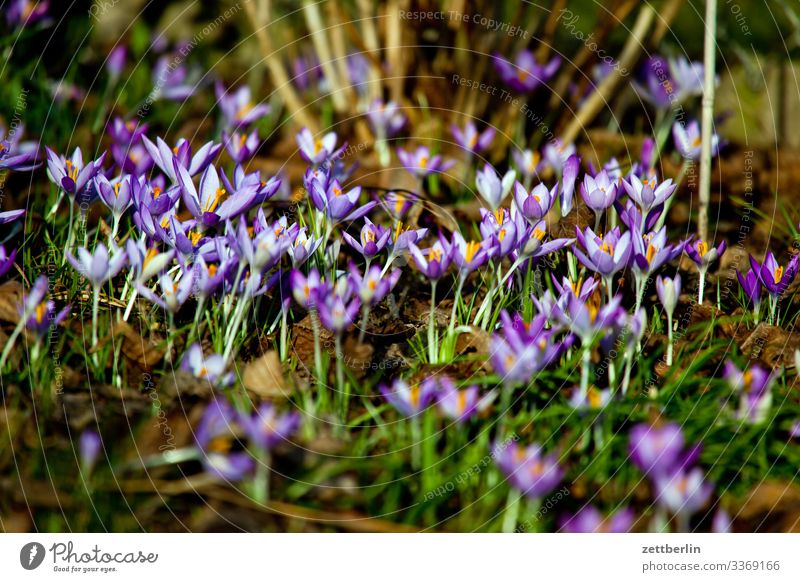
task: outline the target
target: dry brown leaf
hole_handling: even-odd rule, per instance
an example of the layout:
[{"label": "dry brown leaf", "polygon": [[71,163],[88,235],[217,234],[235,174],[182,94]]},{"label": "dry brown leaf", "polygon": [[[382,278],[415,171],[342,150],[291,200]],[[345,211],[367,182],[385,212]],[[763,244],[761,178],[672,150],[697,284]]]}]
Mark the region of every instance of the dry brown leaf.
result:
[{"label": "dry brown leaf", "polygon": [[760,323],[741,344],[742,353],[748,354],[751,358],[760,360],[772,367],[784,366],[791,367],[795,366],[794,351],[800,347],[800,333],[788,332],[779,327],[769,325],[765,323]]},{"label": "dry brown leaf", "polygon": [[23,286],[19,281],[13,280],[0,285],[0,320],[16,324],[20,319],[19,308],[23,300]]},{"label": "dry brown leaf", "polygon": [[245,387],[258,396],[265,399],[289,396],[284,378],[282,365],[277,351],[271,350],[259,357],[246,364],[243,375],[243,382]]},{"label": "dry brown leaf", "polygon": [[735,523],[744,525],[744,531],[796,533],[800,532],[800,487],[790,482],[772,481],[765,481],[758,484],[748,495],[741,505]]}]

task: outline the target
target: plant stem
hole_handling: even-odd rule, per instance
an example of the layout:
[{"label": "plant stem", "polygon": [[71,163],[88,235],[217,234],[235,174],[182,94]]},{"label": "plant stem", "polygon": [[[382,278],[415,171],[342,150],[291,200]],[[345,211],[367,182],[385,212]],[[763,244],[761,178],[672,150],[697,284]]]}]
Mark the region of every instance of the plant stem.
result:
[{"label": "plant stem", "polygon": [[435,308],[436,306],[435,301],[437,281],[432,279],[431,284],[431,297],[429,321],[428,334],[428,348],[429,364],[436,364],[438,359],[437,354],[438,350],[435,344]]},{"label": "plant stem", "polygon": [[310,313],[314,338],[314,355],[315,369],[317,381],[321,388],[324,385],[322,367],[322,362],[320,340],[320,325],[316,310],[312,309]]},{"label": "plant stem", "polygon": [[522,493],[513,487],[511,487],[509,491],[505,506],[502,527],[502,533],[512,533],[516,527],[519,515]]},{"label": "plant stem", "polygon": [[346,422],[349,405],[349,383],[344,382],[343,355],[341,344],[341,333],[335,333],[335,349],[336,371],[336,390],[341,396],[341,405],[342,423]]},{"label": "plant stem", "polygon": [[708,213],[710,201],[712,142],[716,73],[715,64],[716,48],[717,0],[706,0],[704,51],[704,83],[702,103],[702,120],[698,222],[698,235],[701,240],[708,240]]},{"label": "plant stem", "polygon": [[704,289],[706,274],[706,269],[702,267],[699,271],[700,277],[699,275],[698,296],[698,305],[702,305],[704,297]]},{"label": "plant stem", "polygon": [[668,343],[666,361],[667,366],[671,366],[673,362],[673,337],[672,314],[667,312],[668,338]]},{"label": "plant stem", "polygon": [[584,345],[583,347],[581,376],[580,395],[580,401],[584,401],[588,393],[589,377],[591,362],[591,350],[589,345]]},{"label": "plant stem", "polygon": [[[98,316],[99,308],[100,286],[93,286],[92,327],[92,348],[96,348],[98,341]],[[98,363],[98,359],[97,352],[92,354],[92,361],[96,367]]]}]

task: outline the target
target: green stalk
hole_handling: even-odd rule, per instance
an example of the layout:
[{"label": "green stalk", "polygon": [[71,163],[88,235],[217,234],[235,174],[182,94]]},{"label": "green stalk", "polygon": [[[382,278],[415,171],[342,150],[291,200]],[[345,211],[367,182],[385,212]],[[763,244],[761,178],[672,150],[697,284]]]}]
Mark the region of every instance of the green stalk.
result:
[{"label": "green stalk", "polygon": [[435,364],[438,360],[438,350],[435,344],[435,305],[436,307],[435,301],[437,281],[432,279],[431,284],[431,297],[429,321],[428,334],[428,348],[429,364]]}]

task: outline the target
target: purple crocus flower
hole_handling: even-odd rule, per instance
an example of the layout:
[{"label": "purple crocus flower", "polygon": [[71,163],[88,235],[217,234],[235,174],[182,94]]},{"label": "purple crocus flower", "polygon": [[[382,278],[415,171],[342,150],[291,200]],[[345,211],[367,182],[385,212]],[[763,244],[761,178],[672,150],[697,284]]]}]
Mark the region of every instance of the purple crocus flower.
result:
[{"label": "purple crocus flower", "polygon": [[304,128],[297,134],[296,139],[301,156],[310,164],[317,166],[334,158],[339,157],[344,150],[345,146],[343,146],[336,151],[337,136],[335,132],[330,132],[321,137],[315,137],[308,128]]},{"label": "purple crocus flower", "polygon": [[631,175],[628,180],[623,180],[622,184],[631,200],[635,202],[644,215],[664,204],[667,199],[671,196],[677,187],[673,182],[672,179],[668,179],[658,184],[656,178],[652,177],[646,181],[635,175]]},{"label": "purple crocus flower", "polygon": [[588,226],[583,232],[576,228],[577,236],[585,251],[573,247],[572,251],[583,265],[607,279],[611,277],[621,269],[628,265],[633,248],[630,230],[621,235],[618,227],[601,236],[596,235]]},{"label": "purple crocus flower", "polygon": [[38,167],[38,143],[29,141],[22,142],[21,137],[24,131],[24,125],[20,122],[12,131],[8,132],[4,126],[0,125],[0,170],[6,170],[27,171]]},{"label": "purple crocus flower", "polygon": [[8,254],[4,245],[0,244],[0,277],[6,274],[11,268],[13,266],[17,251],[16,249],[12,249],[12,251]]},{"label": "purple crocus flower", "polygon": [[151,100],[165,99],[176,102],[182,102],[193,95],[199,83],[199,71],[195,68],[190,69],[183,61],[184,57],[180,52],[188,50],[182,47],[177,49],[174,55],[164,55],[159,58],[152,71],[152,80],[154,87],[150,94]]},{"label": "purple crocus flower", "polygon": [[320,275],[316,268],[310,270],[307,277],[299,269],[293,269],[290,275],[290,284],[295,301],[302,307],[309,310],[316,309],[319,290],[322,286]]},{"label": "purple crocus flower", "polygon": [[77,249],[78,259],[69,252],[65,251],[67,258],[74,268],[83,276],[87,278],[96,290],[119,273],[127,261],[127,253],[114,245],[110,250],[102,243],[98,243],[93,254],[83,247]]},{"label": "purple crocus flower", "polygon": [[478,386],[472,386],[458,390],[450,378],[442,375],[439,379],[439,390],[436,403],[438,409],[445,417],[458,423],[462,423],[467,421],[479,412],[487,408],[491,401],[486,397],[481,398]]},{"label": "purple crocus flower", "polygon": [[666,263],[674,259],[681,254],[683,249],[680,244],[675,246],[667,244],[666,227],[662,227],[659,231],[650,233],[643,236],[636,235],[632,237],[633,245],[632,261],[634,269],[637,273],[641,273],[642,277],[648,277]]},{"label": "purple crocus flower", "polygon": [[644,473],[648,475],[658,475],[669,474],[680,460],[684,450],[684,436],[679,426],[674,423],[669,423],[659,426],[654,426],[647,424],[638,424],[630,430],[629,447],[632,462]]},{"label": "purple crocus flower", "polygon": [[617,182],[610,177],[607,171],[603,169],[593,177],[588,174],[585,175],[580,188],[581,196],[586,205],[595,212],[596,218],[595,226],[598,227],[603,212],[607,209],[615,202],[617,195]]},{"label": "purple crocus flower", "polygon": [[437,391],[437,383],[432,378],[428,378],[420,384],[409,384],[405,381],[401,379],[396,379],[391,386],[381,385],[379,390],[388,403],[404,416],[411,417],[416,415],[426,408],[434,401]]},{"label": "purple crocus flower", "polygon": [[317,291],[317,307],[320,323],[327,329],[335,334],[340,334],[347,330],[355,321],[361,305],[359,297],[353,293],[352,285],[349,279],[345,279],[344,290],[341,285],[333,286],[326,284],[320,286]]},{"label": "purple crocus flower", "polygon": [[469,119],[465,125],[463,130],[453,123],[450,128],[451,132],[456,143],[470,154],[477,154],[486,150],[491,144],[497,131],[492,127],[487,127],[483,132],[479,132],[474,122]]},{"label": "purple crocus flower", "polygon": [[424,146],[420,146],[414,152],[409,152],[400,148],[396,150],[399,159],[403,167],[409,172],[418,178],[421,179],[431,174],[444,172],[455,163],[451,160],[443,160],[440,154],[432,157],[429,149]]},{"label": "purple crocus flower", "polygon": [[366,258],[370,259],[379,253],[387,244],[392,234],[390,230],[375,224],[365,217],[365,223],[360,232],[360,240],[358,241],[346,232],[342,233],[344,240],[352,247]]},{"label": "purple crocus flower", "polygon": [[124,70],[127,59],[127,46],[124,44],[117,44],[108,55],[106,62],[106,69],[112,80],[118,79]]},{"label": "purple crocus flower", "polygon": [[[685,126],[679,121],[674,122],[672,130],[675,146],[679,153],[686,159],[697,161],[700,158],[702,142],[700,126],[696,120],[692,120],[689,124]],[[715,132],[712,136],[712,148],[711,155],[716,157],[719,147],[719,139]]]},{"label": "purple crocus flower", "polygon": [[79,439],[79,452],[81,467],[84,474],[87,475],[92,471],[102,449],[102,442],[98,433],[90,428],[82,432]]},{"label": "purple crocus flower", "polygon": [[403,228],[403,223],[398,220],[393,231],[388,243],[392,253],[396,254],[408,250],[410,244],[416,244],[422,240],[427,234],[428,228],[413,229],[410,227]]},{"label": "purple crocus flower", "polygon": [[529,180],[535,176],[541,168],[541,157],[539,153],[529,149],[521,150],[513,149],[512,155],[516,169],[523,176]]},{"label": "purple crocus flower", "polygon": [[11,0],[6,10],[6,19],[9,25],[17,25],[22,27],[29,26],[47,17],[49,8],[49,0]]},{"label": "purple crocus flower", "polygon": [[47,173],[50,180],[69,194],[74,195],[81,193],[100,170],[105,157],[105,153],[101,154],[96,160],[91,161],[84,165],[81,149],[77,147],[69,159],[58,155],[49,148],[45,147],[47,155]]},{"label": "purple crocus flower", "polygon": [[770,250],[766,256],[763,263],[759,265],[758,261],[752,256],[750,256],[750,261],[753,272],[757,274],[759,280],[770,295],[777,297],[783,294],[788,286],[794,281],[798,271],[798,256],[794,254],[785,267],[778,264],[773,254]]},{"label": "purple crocus flower", "polygon": [[[200,179],[199,192],[195,187],[189,172],[175,160],[174,167],[181,188],[182,198],[187,208],[194,218],[204,226],[214,226],[221,221],[230,220],[248,211],[257,201],[259,194],[259,187],[255,184],[249,182],[235,191],[230,193],[222,185],[217,172],[213,165],[208,166]],[[221,202],[224,196],[225,200]]]},{"label": "purple crocus flower", "polygon": [[362,276],[355,265],[351,263],[350,270],[350,276],[353,288],[357,291],[362,304],[373,306],[379,304],[394,287],[399,279],[401,272],[399,269],[395,269],[386,276],[382,275],[382,267],[374,265],[368,269],[366,273]]},{"label": "purple crocus flower", "polygon": [[563,477],[564,472],[558,463],[557,454],[544,455],[540,445],[535,443],[523,448],[516,441],[503,446],[499,444],[495,445],[493,456],[499,469],[506,477],[510,485],[532,499],[541,499],[555,488]]},{"label": "purple crocus flower", "polygon": [[0,212],[0,225],[8,223],[16,220],[25,214],[26,209],[19,209],[15,210]]},{"label": "purple crocus flower", "polygon": [[504,309],[499,317],[502,323],[502,332],[493,336],[491,340],[490,359],[494,370],[501,378],[504,384],[511,386],[529,382],[535,374],[556,360],[561,352],[562,344],[553,342],[553,333],[544,328],[548,318],[544,315],[537,315],[528,325],[518,313],[512,318]]},{"label": "purple crocus flower", "polygon": [[441,278],[447,270],[452,260],[452,247],[440,234],[439,239],[432,246],[425,250],[421,250],[413,243],[409,243],[408,248],[414,262],[418,270],[429,279],[435,281]]},{"label": "purple crocus flower", "polygon": [[576,148],[574,144],[563,144],[558,138],[547,143],[543,149],[543,166],[549,167],[560,177],[563,173],[565,164],[576,153]]},{"label": "purple crocus flower", "polygon": [[291,247],[287,248],[287,253],[290,257],[294,267],[298,267],[307,261],[310,256],[318,249],[322,242],[322,238],[308,237],[307,230],[304,226],[299,231]]},{"label": "purple crocus flower", "polygon": [[561,283],[556,279],[555,275],[551,275],[554,286],[559,291],[559,296],[563,296],[569,293],[584,302],[588,300],[593,295],[599,284],[598,280],[594,278],[585,279],[581,277],[575,283],[566,277],[562,277]]},{"label": "purple crocus flower", "polygon": [[453,250],[451,254],[453,261],[460,271],[461,277],[465,277],[470,273],[484,264],[489,260],[493,247],[490,241],[479,242],[474,240],[467,242],[458,231],[453,232],[451,249]]},{"label": "purple crocus flower", "polygon": [[272,403],[266,402],[261,404],[257,410],[250,415],[241,415],[240,422],[250,442],[259,450],[268,451],[285,442],[298,430],[301,420],[300,413],[294,412],[280,414]]},{"label": "purple crocus flower", "polygon": [[195,439],[201,455],[201,460],[205,468],[210,474],[227,481],[237,481],[242,479],[253,469],[253,462],[251,456],[246,451],[234,451],[237,414],[225,400],[215,398],[207,407],[196,430]]},{"label": "purple crocus flower", "polygon": [[482,171],[477,172],[476,177],[476,188],[478,192],[487,203],[488,203],[493,212],[498,209],[502,201],[509,192],[515,181],[516,174],[513,170],[509,170],[501,179],[493,167],[486,163]]},{"label": "purple crocus flower", "polygon": [[345,192],[338,180],[334,179],[326,187],[317,179],[311,179],[309,193],[312,200],[317,209],[325,213],[326,217],[335,222],[343,221],[348,222],[363,217],[377,205],[377,201],[371,201],[359,206],[358,203],[362,188],[358,186]]},{"label": "purple crocus flower", "polygon": [[739,271],[737,269],[737,277],[743,290],[753,306],[754,310],[758,311],[761,299],[761,292],[762,286],[758,272],[750,269],[745,276]]},{"label": "purple crocus flower", "polygon": [[539,64],[531,51],[524,49],[518,53],[512,62],[497,54],[493,55],[495,66],[503,82],[516,91],[523,93],[530,93],[540,85],[549,81],[557,71],[561,63],[561,58],[557,56],[545,64]]},{"label": "purple crocus flower", "polygon": [[407,117],[401,112],[398,104],[393,101],[385,103],[380,99],[376,98],[371,102],[366,114],[366,116],[376,136],[382,139],[392,138],[398,134],[403,128],[407,121]]},{"label": "purple crocus flower", "polygon": [[222,141],[231,159],[237,164],[241,164],[253,157],[261,144],[257,131],[255,130],[248,134],[235,131],[230,135],[224,130],[222,134]]},{"label": "purple crocus flower", "polygon": [[606,518],[595,506],[585,505],[577,513],[562,520],[560,530],[569,533],[628,533],[634,522],[634,512],[629,508],[621,509]]},{"label": "purple crocus flower", "polygon": [[526,189],[520,182],[515,182],[513,191],[514,203],[522,216],[530,222],[537,222],[545,217],[552,207],[555,201],[558,191],[558,183],[549,191],[545,185],[540,183],[529,192]]},{"label": "purple crocus flower", "polygon": [[675,472],[656,474],[653,479],[656,499],[658,503],[674,513],[688,517],[704,507],[708,501],[713,491],[713,486],[705,481],[704,472],[698,467],[690,469],[682,467]]},{"label": "purple crocus flower", "polygon": [[560,195],[561,211],[562,216],[566,216],[572,209],[575,184],[580,168],[580,158],[573,154],[567,160],[564,165],[561,183]]},{"label": "purple crocus flower", "polygon": [[752,364],[745,373],[740,369],[729,359],[725,364],[724,375],[726,380],[735,394],[741,395],[740,406],[737,416],[740,420],[753,424],[758,424],[765,421],[769,413],[772,402],[772,386],[775,379],[775,375],[758,364]]},{"label": "purple crocus flower", "polygon": [[173,183],[177,183],[178,177],[175,168],[175,161],[188,172],[189,176],[195,176],[205,170],[218,154],[223,146],[210,141],[206,143],[193,155],[190,143],[183,138],[179,139],[175,147],[171,149],[164,140],[157,136],[155,144],[146,137],[142,135],[142,142],[155,163]]},{"label": "purple crocus flower", "polygon": [[271,108],[266,104],[253,104],[250,86],[244,85],[232,93],[227,91],[221,82],[217,81],[215,85],[216,98],[223,114],[226,128],[235,129],[247,126],[269,114]]},{"label": "purple crocus flower", "polygon": [[101,200],[109,209],[117,221],[133,203],[134,191],[141,187],[144,182],[144,179],[139,180],[130,175],[123,176],[117,179],[112,183],[102,173],[97,175],[94,179],[96,189]]},{"label": "purple crocus flower", "polygon": [[488,240],[491,247],[489,255],[496,259],[508,256],[517,246],[520,234],[525,234],[526,230],[524,228],[521,233],[518,226],[515,221],[511,219],[509,210],[505,208],[499,208],[493,212],[481,207],[480,212],[482,218],[479,227],[481,234],[484,238],[484,240]]},{"label": "purple crocus flower", "polygon": [[683,102],[689,97],[702,94],[704,77],[703,63],[697,62],[691,62],[682,57],[667,62],[663,57],[657,55],[650,58],[644,68],[644,85],[633,83],[635,89],[643,98],[659,108],[665,109]]},{"label": "purple crocus flower", "polygon": [[223,388],[232,385],[235,379],[234,373],[226,371],[227,364],[222,355],[214,353],[208,356],[204,356],[202,346],[198,343],[194,343],[188,349],[181,362],[181,369],[191,374],[196,378],[206,380],[214,386],[219,388]]},{"label": "purple crocus flower", "polygon": [[698,240],[694,242],[687,240],[683,247],[686,254],[701,270],[707,270],[709,266],[721,257],[724,253],[727,247],[726,241],[722,241],[717,247],[709,247],[708,243]]},{"label": "purple crocus flower", "polygon": [[674,278],[664,277],[658,276],[656,280],[656,288],[658,297],[666,313],[671,317],[678,303],[681,289],[681,279],[680,274],[676,274]]},{"label": "purple crocus flower", "polygon": [[20,315],[25,321],[25,327],[41,340],[55,327],[59,325],[67,316],[70,310],[69,306],[64,307],[61,311],[57,311],[54,301],[46,299],[49,286],[49,281],[45,275],[38,277],[30,291],[24,297]]},{"label": "purple crocus flower", "polygon": [[159,278],[159,285],[161,289],[161,297],[149,288],[139,283],[136,284],[136,288],[141,296],[169,312],[176,313],[189,298],[193,291],[194,281],[194,271],[190,269],[185,269],[179,282],[176,282],[170,274],[166,273],[162,273]]},{"label": "purple crocus flower", "polygon": [[731,533],[732,529],[732,519],[729,513],[721,507],[719,507],[716,512],[712,521],[711,531],[714,533]]}]

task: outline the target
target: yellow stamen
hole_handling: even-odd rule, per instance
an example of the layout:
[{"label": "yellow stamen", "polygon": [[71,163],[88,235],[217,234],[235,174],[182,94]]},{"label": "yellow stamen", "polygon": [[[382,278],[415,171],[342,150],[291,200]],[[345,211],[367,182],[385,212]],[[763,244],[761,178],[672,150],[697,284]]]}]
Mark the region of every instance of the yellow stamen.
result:
[{"label": "yellow stamen", "polygon": [[255,107],[250,101],[241,106],[237,112],[235,116],[237,120],[241,120]]},{"label": "yellow stamen", "polygon": [[470,241],[467,245],[465,251],[465,259],[467,263],[472,261],[476,253],[480,248],[480,244],[475,241]]},{"label": "yellow stamen", "polygon": [[46,313],[46,303],[42,303],[38,304],[35,310],[35,314],[36,322],[41,324],[43,320]]},{"label": "yellow stamen", "polygon": [[209,200],[204,211],[207,212],[213,212],[217,207],[219,203],[221,198],[226,194],[226,190],[223,188],[218,188],[215,193],[215,197]]},{"label": "yellow stamen", "polygon": [[463,413],[465,411],[466,407],[466,395],[467,397],[466,391],[460,391],[458,394],[458,409],[459,413]]},{"label": "yellow stamen", "polygon": [[216,274],[218,269],[217,265],[213,264],[212,264],[208,266],[208,273],[210,277],[214,277]]},{"label": "yellow stamen", "polygon": [[162,193],[162,189],[161,188],[156,186],[156,187],[153,188],[153,200],[157,199]]},{"label": "yellow stamen", "polygon": [[650,263],[654,257],[656,253],[656,248],[652,245],[648,245],[648,248],[646,254],[646,259],[648,263]]},{"label": "yellow stamen", "polygon": [[410,405],[411,403],[412,408],[417,408],[420,401],[421,391],[419,386],[415,384],[410,387],[409,399]]},{"label": "yellow stamen", "polygon": [[709,248],[707,243],[703,241],[699,241],[696,246],[699,255],[702,257],[708,252]]},{"label": "yellow stamen", "polygon": [[575,297],[579,297],[583,282],[583,278],[581,276],[576,283],[571,283],[571,287]]},{"label": "yellow stamen", "polygon": [[419,167],[424,169],[425,167],[426,169],[429,160],[427,159],[429,158],[424,156],[419,159]]},{"label": "yellow stamen", "polygon": [[535,238],[540,241],[544,239],[545,233],[544,231],[538,228],[534,228],[533,232],[532,233],[531,238]]},{"label": "yellow stamen", "polygon": [[230,450],[232,446],[232,442],[230,438],[226,436],[218,436],[211,440],[208,446],[208,451],[215,453],[226,453]]},{"label": "yellow stamen", "polygon": [[191,241],[193,246],[196,246],[200,240],[202,236],[202,233],[198,232],[190,232],[189,234],[189,238]]},{"label": "yellow stamen", "polygon": [[146,267],[153,258],[157,255],[157,251],[156,247],[151,247],[147,249],[143,262],[143,267]]},{"label": "yellow stamen", "polygon": [[774,281],[776,284],[780,283],[784,272],[784,268],[781,266],[777,266],[774,272]]}]

